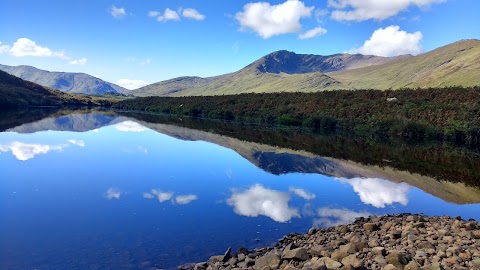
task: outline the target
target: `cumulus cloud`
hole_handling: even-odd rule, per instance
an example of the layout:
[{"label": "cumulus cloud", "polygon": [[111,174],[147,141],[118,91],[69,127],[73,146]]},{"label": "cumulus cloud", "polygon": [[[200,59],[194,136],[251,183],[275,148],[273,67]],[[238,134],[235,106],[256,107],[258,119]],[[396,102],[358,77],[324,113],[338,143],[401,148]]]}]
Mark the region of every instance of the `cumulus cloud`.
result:
[{"label": "cumulus cloud", "polygon": [[49,57],[66,58],[64,51],[54,51],[47,47],[40,46],[34,41],[27,38],[18,38],[12,46],[6,45],[1,45],[3,43],[0,43],[0,49],[0,53],[7,53],[13,56],[20,57],[30,56],[39,57]]},{"label": "cumulus cloud", "polygon": [[125,79],[121,79],[117,81],[117,84],[127,89],[132,90],[137,89],[146,85],[148,85],[148,82],[141,80]]},{"label": "cumulus cloud", "polygon": [[205,19],[205,15],[202,14],[196,10],[192,8],[187,8],[182,11],[182,16],[187,18],[199,21],[201,21]]},{"label": "cumulus cloud", "polygon": [[249,3],[244,6],[242,12],[237,13],[235,17],[240,24],[241,29],[249,29],[254,31],[265,40],[273,36],[282,34],[299,32],[301,29],[300,19],[306,17],[310,17],[314,7],[306,7],[302,1],[296,0],[289,0],[281,4],[273,5],[266,2]]},{"label": "cumulus cloud", "polygon": [[52,151],[61,151],[69,145],[57,145],[35,144],[30,144],[16,141],[9,144],[4,145],[0,144],[0,152],[11,152],[17,159],[21,161],[25,161],[33,158],[37,155],[42,154],[46,154]]},{"label": "cumulus cloud", "polygon": [[76,145],[80,147],[85,147],[85,142],[82,140],[77,140],[72,139],[68,140],[68,142],[74,145]]},{"label": "cumulus cloud", "polygon": [[331,16],[334,20],[343,21],[362,21],[371,19],[382,20],[396,15],[402,11],[407,9],[411,6],[415,6],[423,8],[435,3],[445,2],[447,0],[390,0],[386,1],[372,0],[328,0],[328,5],[334,9],[331,14]]},{"label": "cumulus cloud", "polygon": [[410,189],[410,186],[404,183],[394,183],[386,180],[375,178],[355,178],[351,179],[336,179],[344,183],[346,183],[352,186],[354,191],[358,194],[360,198],[363,203],[371,205],[377,208],[383,208],[387,205],[390,205],[394,203],[399,203],[405,206],[408,204],[408,199],[407,195]]},{"label": "cumulus cloud", "polygon": [[85,65],[87,62],[87,58],[82,58],[78,59],[75,59],[69,62],[70,64],[75,65]]},{"label": "cumulus cloud", "polygon": [[174,193],[172,192],[164,192],[158,189],[152,189],[151,192],[147,192],[143,194],[143,197],[147,199],[150,199],[157,198],[160,203],[162,203],[169,200],[173,197]]},{"label": "cumulus cloud", "polygon": [[384,57],[396,56],[406,54],[410,54],[415,55],[421,53],[420,42],[422,39],[422,33],[418,31],[414,33],[409,33],[400,29],[400,27],[394,25],[384,28],[380,28],[374,31],[370,38],[364,42],[363,46],[350,50],[349,53],[359,53],[369,55],[386,56]]},{"label": "cumulus cloud", "polygon": [[234,208],[234,212],[240,215],[251,217],[256,217],[260,215],[266,216],[277,222],[286,222],[290,220],[294,217],[300,217],[298,210],[299,209],[291,208],[288,204],[291,198],[290,194],[286,192],[282,192],[266,188],[259,184],[257,184],[242,192],[234,191],[231,196],[227,201],[228,204]]},{"label": "cumulus cloud", "polygon": [[157,11],[149,11],[148,14],[149,17],[157,17],[161,15],[161,13]]},{"label": "cumulus cloud", "polygon": [[118,131],[127,132],[142,132],[148,130],[147,128],[141,125],[136,122],[128,120],[115,125],[115,127]]},{"label": "cumulus cloud", "polygon": [[[164,14],[159,13],[157,17],[156,15],[157,20],[161,22],[170,21],[180,21],[180,17],[177,12],[168,8],[166,8],[163,13]],[[152,13],[148,15],[152,15],[154,14],[152,11]]]},{"label": "cumulus cloud", "polygon": [[322,227],[324,228],[349,223],[353,221],[358,217],[364,217],[372,215],[367,212],[357,212],[347,209],[339,209],[333,208],[326,207],[317,209],[318,218],[314,220],[314,227]]},{"label": "cumulus cloud", "polygon": [[115,199],[119,200],[122,194],[123,194],[119,189],[115,188],[109,188],[104,194],[105,198],[109,199],[110,200]]},{"label": "cumulus cloud", "polygon": [[316,27],[316,28],[309,30],[304,33],[300,34],[299,37],[301,39],[309,39],[317,36],[322,35],[327,33],[327,30],[321,27]]},{"label": "cumulus cloud", "polygon": [[311,200],[315,198],[316,196],[315,194],[311,193],[308,192],[303,189],[299,188],[291,187],[289,190],[289,191],[298,196],[306,200]]},{"label": "cumulus cloud", "polygon": [[198,199],[198,196],[193,194],[188,194],[190,195],[180,195],[175,197],[175,202],[179,204],[186,205],[184,204],[189,204],[189,203]]},{"label": "cumulus cloud", "polygon": [[126,12],[125,8],[121,7],[112,6],[110,10],[110,13],[112,17],[116,18],[120,18],[125,17],[127,13]]}]

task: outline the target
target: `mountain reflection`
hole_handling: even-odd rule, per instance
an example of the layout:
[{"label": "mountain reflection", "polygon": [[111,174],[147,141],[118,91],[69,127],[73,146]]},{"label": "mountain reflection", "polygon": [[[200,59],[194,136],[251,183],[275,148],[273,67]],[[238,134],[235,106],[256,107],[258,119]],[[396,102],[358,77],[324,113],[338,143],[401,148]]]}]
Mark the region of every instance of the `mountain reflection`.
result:
[{"label": "mountain reflection", "polygon": [[360,199],[363,203],[371,205],[377,208],[383,208],[387,205],[390,205],[394,203],[399,203],[405,206],[408,204],[408,199],[407,195],[411,187],[407,184],[403,183],[396,183],[376,178],[357,178],[347,179],[337,178],[337,180],[352,186],[354,191],[359,195]]}]

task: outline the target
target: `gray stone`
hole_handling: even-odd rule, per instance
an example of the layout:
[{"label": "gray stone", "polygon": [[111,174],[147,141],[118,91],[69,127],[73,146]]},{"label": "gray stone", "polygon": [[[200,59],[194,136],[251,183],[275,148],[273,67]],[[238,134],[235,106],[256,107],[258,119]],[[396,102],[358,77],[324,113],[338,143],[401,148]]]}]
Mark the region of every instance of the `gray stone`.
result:
[{"label": "gray stone", "polygon": [[380,228],[379,224],[375,223],[366,223],[364,224],[363,225],[363,229],[366,231],[376,231],[380,229]]},{"label": "gray stone", "polygon": [[414,261],[410,261],[406,266],[405,264],[404,270],[419,270],[420,268],[418,264]]},{"label": "gray stone", "polygon": [[274,252],[270,252],[263,256],[256,259],[254,268],[258,270],[262,269],[263,267],[268,266],[271,268],[276,268],[279,266],[280,262],[280,257],[276,254]]},{"label": "gray stone", "polygon": [[419,269],[423,270],[444,270],[444,268],[438,263],[434,263],[436,264],[432,264],[424,266]]},{"label": "gray stone", "polygon": [[323,257],[318,260],[320,262],[324,262],[324,263],[329,270],[337,270],[341,268],[342,266],[343,265],[339,262],[330,258],[326,257]]},{"label": "gray stone", "polygon": [[312,256],[320,256],[318,257],[322,256],[322,251],[325,251],[326,249],[326,247],[322,245],[316,245],[312,247],[311,247],[309,251]]},{"label": "gray stone", "polygon": [[398,268],[403,268],[404,265],[408,264],[408,261],[403,253],[396,251],[392,251],[385,257],[388,264],[392,264],[396,266]]},{"label": "gray stone", "polygon": [[299,248],[291,250],[286,250],[283,252],[282,259],[291,259],[304,261],[308,259],[309,257],[309,256],[306,249],[302,247],[300,248]]},{"label": "gray stone", "polygon": [[386,255],[386,251],[384,247],[374,247],[373,249],[372,247],[372,251],[371,249],[372,254],[376,255],[380,255],[384,256]]},{"label": "gray stone", "polygon": [[331,257],[333,260],[340,261],[345,257],[347,256],[355,253],[358,252],[358,249],[356,245],[352,243],[348,243],[348,244],[340,246],[339,249],[335,250],[332,254]]},{"label": "gray stone", "polygon": [[389,264],[388,264],[381,269],[383,270],[398,270],[401,268],[397,268],[395,265]]},{"label": "gray stone", "polygon": [[358,268],[363,267],[363,263],[362,260],[358,259],[355,255],[350,255],[342,259],[341,263],[345,266],[351,266],[355,268]]},{"label": "gray stone", "polygon": [[480,258],[476,259],[472,261],[471,260],[472,268],[474,270],[480,270]]}]

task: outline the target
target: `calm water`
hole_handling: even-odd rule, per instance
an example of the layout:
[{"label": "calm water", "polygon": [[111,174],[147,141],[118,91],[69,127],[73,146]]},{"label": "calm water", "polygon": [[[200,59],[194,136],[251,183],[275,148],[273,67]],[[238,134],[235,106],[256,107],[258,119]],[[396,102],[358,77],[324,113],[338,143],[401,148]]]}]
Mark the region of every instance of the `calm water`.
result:
[{"label": "calm water", "polygon": [[356,217],[391,213],[412,212],[433,215],[460,215],[464,218],[480,219],[480,190],[460,183],[449,183],[387,167],[367,166],[351,161],[320,157],[304,151],[297,151],[236,139],[232,137],[170,125],[150,123],[116,115],[97,114],[78,114],[46,119],[8,129],[0,134],[0,269],[140,269],[173,268],[180,264],[195,261],[205,261],[209,256],[222,253],[231,245],[234,249],[244,246],[250,248],[272,244],[287,233],[304,232],[313,226],[321,227],[350,222]]}]

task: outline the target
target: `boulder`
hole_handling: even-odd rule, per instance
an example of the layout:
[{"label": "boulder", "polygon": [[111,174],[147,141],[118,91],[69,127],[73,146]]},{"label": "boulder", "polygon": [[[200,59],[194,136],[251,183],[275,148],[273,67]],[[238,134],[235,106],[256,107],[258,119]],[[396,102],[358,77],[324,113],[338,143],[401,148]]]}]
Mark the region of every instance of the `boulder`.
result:
[{"label": "boulder", "polygon": [[408,260],[406,258],[405,254],[402,253],[398,251],[391,251],[385,258],[387,263],[395,266],[398,268],[402,269],[404,265],[408,264]]},{"label": "boulder", "polygon": [[271,252],[263,256],[256,259],[255,262],[254,268],[258,270],[262,269],[263,267],[268,266],[271,268],[276,268],[279,266],[280,262],[280,258],[276,253],[272,252]]},{"label": "boulder", "polygon": [[342,259],[341,263],[345,266],[351,266],[354,268],[359,268],[364,266],[363,261],[358,258],[357,257],[357,256],[352,254]]},{"label": "boulder", "polygon": [[328,269],[331,270],[337,270],[341,268],[342,266],[343,265],[339,262],[331,259],[332,258],[325,257],[323,257],[319,259],[318,262],[323,262]]},{"label": "boulder", "polygon": [[364,224],[363,225],[363,229],[366,231],[372,232],[370,231],[376,231],[380,229],[380,228],[379,224],[375,223],[366,223]]},{"label": "boulder", "polygon": [[302,247],[301,248],[297,248],[292,250],[286,250],[283,252],[282,259],[289,259],[305,261],[306,260],[310,257],[309,256],[306,249]]},{"label": "boulder", "polygon": [[352,243],[348,243],[348,244],[340,246],[339,248],[332,253],[331,257],[333,260],[340,261],[347,256],[355,253],[358,252],[358,249],[356,245]]}]

